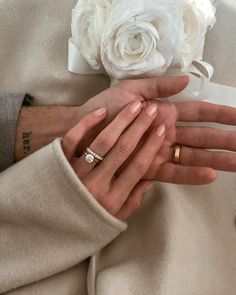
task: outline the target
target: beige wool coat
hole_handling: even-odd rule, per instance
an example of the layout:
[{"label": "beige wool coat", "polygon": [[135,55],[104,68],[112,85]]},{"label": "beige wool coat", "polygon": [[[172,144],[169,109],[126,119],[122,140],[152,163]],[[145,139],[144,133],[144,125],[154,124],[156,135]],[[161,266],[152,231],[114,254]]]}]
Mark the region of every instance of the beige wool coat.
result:
[{"label": "beige wool coat", "polygon": [[[158,183],[153,191],[146,198],[141,209],[124,223],[109,215],[94,199],[76,176],[66,160],[61,148],[60,139],[0,174],[0,294],[23,295],[157,295],[236,295],[236,175],[232,173],[219,173],[218,179],[214,184],[203,186],[184,186]],[[27,92],[34,96],[36,104],[82,104],[90,97],[109,86],[109,80],[103,76],[85,76],[73,75],[67,71],[67,41],[70,36],[71,11],[75,4],[76,0],[0,0],[0,92]],[[217,23],[207,37],[205,52],[205,59],[214,65],[215,69],[214,81],[236,87],[236,0],[221,0],[217,6]]]}]

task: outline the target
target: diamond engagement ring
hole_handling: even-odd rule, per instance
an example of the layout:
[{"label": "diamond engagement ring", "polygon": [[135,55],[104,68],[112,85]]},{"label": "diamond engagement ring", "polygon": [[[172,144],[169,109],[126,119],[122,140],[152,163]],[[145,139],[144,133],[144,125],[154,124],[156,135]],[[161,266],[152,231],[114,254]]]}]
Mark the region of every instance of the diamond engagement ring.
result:
[{"label": "diamond engagement ring", "polygon": [[90,164],[96,161],[97,162],[102,162],[104,158],[101,156],[100,156],[94,152],[94,151],[89,148],[87,148],[85,152],[84,151],[85,157],[86,162],[90,163]]}]

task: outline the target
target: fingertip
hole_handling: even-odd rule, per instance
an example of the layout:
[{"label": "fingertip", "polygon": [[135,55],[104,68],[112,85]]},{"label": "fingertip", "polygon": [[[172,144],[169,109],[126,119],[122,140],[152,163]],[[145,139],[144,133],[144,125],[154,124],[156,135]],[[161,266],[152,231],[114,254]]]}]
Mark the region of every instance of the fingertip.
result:
[{"label": "fingertip", "polygon": [[107,113],[107,109],[105,107],[101,107],[103,108],[100,108],[94,111],[93,112],[92,114],[97,118],[99,118],[104,117]]},{"label": "fingertip", "polygon": [[214,182],[217,178],[217,171],[211,168],[206,168],[204,172],[204,178],[206,179],[206,183],[209,184]]},{"label": "fingertip", "polygon": [[184,75],[179,77],[182,81],[184,83],[188,83],[189,81],[189,76],[188,75]]},{"label": "fingertip", "polygon": [[185,75],[184,76],[180,76],[178,77],[181,84],[183,88],[186,88],[189,83],[190,79],[189,76]]},{"label": "fingertip", "polygon": [[213,169],[209,168],[209,179],[213,180],[211,181],[214,182],[217,178],[217,171]]},{"label": "fingertip", "polygon": [[170,76],[165,78],[168,80],[166,80],[168,87],[166,88],[164,88],[164,92],[162,94],[161,92],[161,97],[165,97],[175,95],[179,93],[184,90],[187,86],[189,82],[189,77],[185,75],[181,76]]}]

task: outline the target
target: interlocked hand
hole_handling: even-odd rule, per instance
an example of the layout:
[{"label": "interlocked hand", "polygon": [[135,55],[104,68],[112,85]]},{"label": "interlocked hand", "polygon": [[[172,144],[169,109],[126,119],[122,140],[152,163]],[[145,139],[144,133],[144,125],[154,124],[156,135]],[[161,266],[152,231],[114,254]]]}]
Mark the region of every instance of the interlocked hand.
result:
[{"label": "interlocked hand", "polygon": [[[236,156],[233,151],[236,151],[236,132],[232,131],[224,131],[204,126],[198,127],[190,127],[189,124],[203,122],[212,122],[230,125],[236,125],[236,109],[231,107],[216,105],[204,102],[167,103],[158,103],[158,112],[155,120],[155,124],[165,124],[167,131],[165,142],[159,153],[145,177],[149,179],[180,184],[206,184],[215,180],[216,176],[216,170],[236,171]],[[97,107],[106,106],[108,111],[107,120],[97,128],[93,130],[81,146],[81,150],[92,141],[92,140],[114,117],[124,106],[131,102],[136,100],[140,101],[145,105],[156,99],[170,96],[179,92],[185,88],[188,82],[188,77],[157,77],[153,78],[133,80],[124,80],[117,85],[110,88],[89,100],[83,107],[85,114]],[[184,145],[181,149],[180,161],[181,165],[177,165],[173,163],[173,145],[177,143]],[[176,127],[177,121],[182,121],[187,127]],[[207,149],[214,149],[217,151],[210,151]],[[227,151],[222,153],[222,149]]]},{"label": "interlocked hand", "polygon": [[[142,145],[132,158],[132,161],[117,176],[117,171],[127,160],[135,150],[138,144],[156,118],[157,112],[157,104],[152,104],[142,109],[142,103],[137,101],[126,106],[106,128],[104,128],[91,144],[86,153],[77,158],[77,150],[87,132],[99,124],[106,116],[106,109],[103,108],[87,115],[73,128],[64,136],[62,146],[67,159],[77,175],[96,200],[111,214],[120,219],[125,219],[139,207],[146,191],[151,182],[142,179],[156,156],[164,140],[166,130],[163,124],[151,130]],[[99,166],[95,159],[100,160]]]}]

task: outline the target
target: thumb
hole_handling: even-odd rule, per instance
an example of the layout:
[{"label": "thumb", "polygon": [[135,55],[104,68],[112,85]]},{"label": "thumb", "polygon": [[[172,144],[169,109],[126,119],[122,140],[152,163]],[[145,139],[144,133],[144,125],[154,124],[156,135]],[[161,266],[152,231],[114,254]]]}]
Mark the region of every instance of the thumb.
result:
[{"label": "thumb", "polygon": [[141,79],[132,80],[128,80],[121,82],[123,88],[125,88],[130,91],[136,94],[136,95],[144,97],[146,99],[150,99],[163,98],[171,96],[176,94],[180,92],[186,87],[189,82],[189,80],[188,76],[174,76],[170,77],[156,77]]}]

